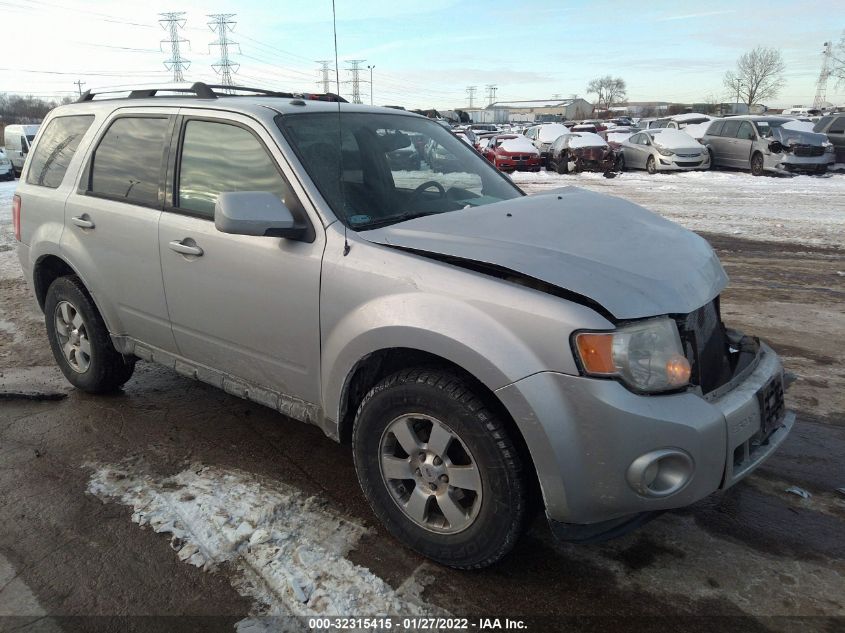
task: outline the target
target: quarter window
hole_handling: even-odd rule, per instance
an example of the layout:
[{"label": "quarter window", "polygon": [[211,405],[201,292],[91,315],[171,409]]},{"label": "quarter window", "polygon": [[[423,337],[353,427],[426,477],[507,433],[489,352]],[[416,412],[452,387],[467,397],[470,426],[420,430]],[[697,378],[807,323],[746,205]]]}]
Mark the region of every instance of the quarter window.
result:
[{"label": "quarter window", "polygon": [[230,124],[197,120],[190,120],[185,127],[179,174],[177,207],[204,217],[213,218],[216,201],[220,193],[243,191],[269,192],[277,195],[296,217],[304,214],[298,199],[261,142],[249,130]]},{"label": "quarter window", "polygon": [[156,206],[159,201],[159,187],[162,161],[169,122],[169,118],[139,117],[122,117],[113,122],[97,147],[92,162],[89,193],[145,206]]},{"label": "quarter window", "polygon": [[30,164],[27,175],[27,183],[52,188],[59,187],[66,173],[68,166],[76,151],[83,136],[94,120],[93,115],[59,117],[52,119],[42,134],[41,138],[30,159]]},{"label": "quarter window", "polygon": [[845,116],[837,118],[831,125],[827,132],[829,134],[841,134],[845,133]]}]

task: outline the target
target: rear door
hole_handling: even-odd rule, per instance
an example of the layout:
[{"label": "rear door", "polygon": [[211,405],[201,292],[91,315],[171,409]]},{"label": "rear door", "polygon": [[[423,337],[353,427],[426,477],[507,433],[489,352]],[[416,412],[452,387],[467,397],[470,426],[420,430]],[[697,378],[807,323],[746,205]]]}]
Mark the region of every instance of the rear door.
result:
[{"label": "rear door", "polygon": [[[179,148],[168,177],[167,206],[160,223],[159,242],[165,288],[171,323],[180,354],[188,359],[245,380],[311,402],[319,402],[319,293],[321,261],[325,235],[320,225],[312,222],[303,206],[303,192],[294,190],[286,171],[279,166],[287,165],[272,137],[260,124],[245,116],[217,111],[190,110],[180,121],[174,146]],[[311,226],[310,242],[273,237],[232,235],[217,231],[214,222],[214,206],[219,193],[234,191],[268,191],[278,195],[297,218]]]},{"label": "rear door", "polygon": [[175,122],[176,109],[148,107],[117,110],[105,123],[91,147],[79,186],[68,198],[65,209],[65,230],[62,236],[62,248],[94,296],[112,334],[123,334],[168,351],[176,351],[168,317],[158,250],[158,224],[164,199],[163,180],[171,130]]},{"label": "rear door", "polygon": [[831,142],[835,147],[836,151],[836,162],[845,162],[845,113],[834,117],[826,131],[822,130],[828,137]]}]

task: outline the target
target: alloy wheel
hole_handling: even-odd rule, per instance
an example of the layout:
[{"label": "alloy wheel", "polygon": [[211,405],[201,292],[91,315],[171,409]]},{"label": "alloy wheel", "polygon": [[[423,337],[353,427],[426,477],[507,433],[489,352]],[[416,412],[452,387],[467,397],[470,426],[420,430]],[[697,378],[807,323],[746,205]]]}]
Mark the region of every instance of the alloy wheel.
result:
[{"label": "alloy wheel", "polygon": [[77,373],[84,373],[88,370],[91,360],[91,346],[86,325],[79,311],[68,301],[60,301],[55,308],[54,322],[58,341],[65,359],[70,367]]},{"label": "alloy wheel", "polygon": [[397,506],[413,522],[430,531],[443,534],[454,534],[469,528],[476,518],[482,503],[482,482],[477,462],[461,438],[445,424],[436,418],[425,414],[412,413],[399,416],[387,425],[380,441],[379,465],[382,479]]}]

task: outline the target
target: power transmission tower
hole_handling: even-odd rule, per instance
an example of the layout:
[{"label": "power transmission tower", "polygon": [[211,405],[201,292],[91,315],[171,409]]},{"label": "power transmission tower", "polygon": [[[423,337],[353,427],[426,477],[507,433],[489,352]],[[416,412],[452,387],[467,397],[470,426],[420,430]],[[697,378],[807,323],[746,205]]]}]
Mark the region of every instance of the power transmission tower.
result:
[{"label": "power transmission tower", "polygon": [[469,86],[465,89],[468,96],[469,108],[473,108],[474,102],[474,98],[477,87],[475,86]]},{"label": "power transmission tower", "polygon": [[159,22],[163,28],[169,32],[170,40],[161,40],[159,48],[163,50],[164,43],[170,44],[171,58],[163,63],[167,69],[173,72],[173,82],[184,82],[183,70],[187,70],[190,65],[190,61],[182,57],[180,51],[180,46],[182,42],[190,44],[188,40],[180,37],[179,30],[184,28],[186,21],[184,12],[168,12],[164,13],[160,13],[161,18]]},{"label": "power transmission tower", "polygon": [[82,95],[82,86],[86,84],[86,82],[79,80],[75,81],[77,82],[72,82],[78,87],[78,91],[80,96]]},{"label": "power transmission tower", "polygon": [[233,86],[232,73],[236,73],[241,65],[231,62],[229,58],[229,50],[230,46],[238,46],[238,52],[240,52],[239,43],[228,40],[227,33],[233,30],[236,23],[230,19],[237,14],[212,14],[207,16],[213,20],[207,24],[212,30],[218,34],[218,38],[216,42],[212,42],[209,47],[215,46],[219,48],[220,60],[211,66],[221,77],[223,86]]},{"label": "power transmission tower", "polygon": [[362,59],[358,60],[346,60],[346,63],[352,66],[347,70],[351,73],[352,79],[351,78],[352,90],[352,102],[358,104],[362,103],[360,95],[360,78],[359,76],[361,71],[360,64],[367,60]]},{"label": "power transmission tower", "polygon": [[497,85],[493,84],[486,84],[486,93],[488,101],[488,105],[492,105],[494,102],[497,89]]},{"label": "power transmission tower", "polygon": [[826,103],[826,92],[828,80],[831,73],[830,68],[830,60],[832,56],[832,43],[829,41],[824,43],[822,68],[816,86],[816,91],[812,108],[819,109]]},{"label": "power transmission tower", "polygon": [[318,60],[317,63],[321,65],[319,70],[321,74],[321,78],[316,84],[321,87],[323,93],[330,93],[330,66],[332,62],[327,60]]}]

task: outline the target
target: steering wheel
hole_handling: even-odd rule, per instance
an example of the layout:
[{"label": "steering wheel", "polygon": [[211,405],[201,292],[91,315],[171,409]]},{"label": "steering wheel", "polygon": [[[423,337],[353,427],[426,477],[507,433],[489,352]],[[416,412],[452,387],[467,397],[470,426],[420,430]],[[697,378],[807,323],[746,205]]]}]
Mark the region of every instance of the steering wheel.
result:
[{"label": "steering wheel", "polygon": [[418,196],[428,189],[433,187],[437,189],[439,193],[441,198],[445,198],[447,194],[445,189],[439,182],[435,181],[427,181],[416,187],[413,193],[414,196]]}]

